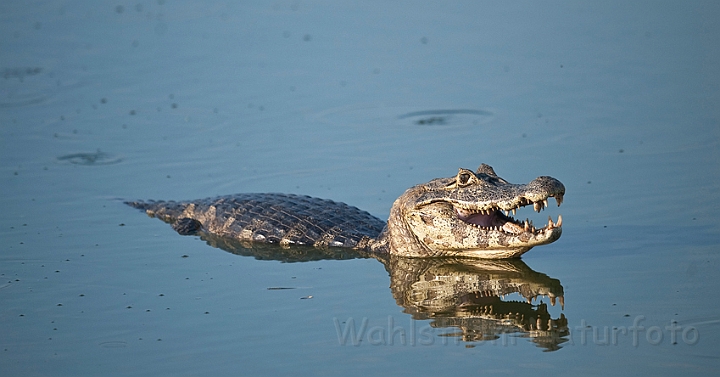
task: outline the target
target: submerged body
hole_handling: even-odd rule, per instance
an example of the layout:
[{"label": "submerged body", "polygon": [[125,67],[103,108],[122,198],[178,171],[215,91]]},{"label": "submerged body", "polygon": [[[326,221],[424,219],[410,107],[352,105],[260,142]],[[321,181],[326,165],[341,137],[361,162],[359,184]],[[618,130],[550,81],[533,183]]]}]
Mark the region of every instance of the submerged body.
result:
[{"label": "submerged body", "polygon": [[205,233],[245,241],[321,247],[345,247],[372,252],[410,257],[430,257],[453,256],[495,259],[518,257],[532,247],[553,242],[560,237],[562,221],[560,216],[555,224],[550,218],[547,226],[537,229],[529,222],[516,220],[508,214],[530,204],[538,211],[547,206],[549,197],[554,197],[560,206],[565,190],[561,182],[551,177],[541,176],[527,184],[511,184],[496,175],[489,165],[482,164],[475,172],[461,168],[455,177],[437,179],[410,188],[394,202],[387,223],[355,207],[329,200],[288,194],[239,194],[189,201],[139,201],[126,203],[170,224],[181,234]]}]

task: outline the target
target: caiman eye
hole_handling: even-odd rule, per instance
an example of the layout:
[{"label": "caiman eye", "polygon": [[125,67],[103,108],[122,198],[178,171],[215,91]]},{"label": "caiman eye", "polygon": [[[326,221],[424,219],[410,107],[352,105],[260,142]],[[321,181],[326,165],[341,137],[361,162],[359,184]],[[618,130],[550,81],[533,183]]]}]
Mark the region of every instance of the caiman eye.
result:
[{"label": "caiman eye", "polygon": [[457,186],[461,186],[461,187],[469,185],[473,183],[476,179],[476,178],[475,174],[468,170],[464,169],[461,168],[456,178],[456,180]]}]

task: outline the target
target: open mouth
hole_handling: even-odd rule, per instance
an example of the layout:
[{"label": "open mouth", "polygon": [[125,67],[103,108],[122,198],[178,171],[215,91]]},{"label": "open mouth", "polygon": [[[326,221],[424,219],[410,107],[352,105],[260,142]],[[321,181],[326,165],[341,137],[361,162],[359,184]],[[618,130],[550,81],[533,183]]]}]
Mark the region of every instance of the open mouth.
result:
[{"label": "open mouth", "polygon": [[548,292],[544,293],[530,293],[529,296],[518,290],[504,294],[488,290],[471,292],[458,298],[462,301],[458,306],[460,308],[471,308],[479,306],[487,306],[501,304],[509,302],[510,301],[504,301],[505,296],[511,293],[518,293],[523,298],[527,304],[533,305],[533,302],[539,299],[541,302],[543,298],[549,299],[551,306],[555,306],[558,302],[563,310],[565,304],[563,295],[555,295]]},{"label": "open mouth", "polygon": [[[485,209],[473,209],[463,208],[456,204],[453,205],[458,218],[466,223],[477,227],[484,230],[497,231],[515,235],[525,233],[540,234],[562,226],[562,218],[559,214],[556,223],[549,216],[547,225],[540,228],[536,228],[531,220],[527,219],[523,221],[514,218],[509,214],[516,215],[517,209],[527,206],[532,205],[534,210],[538,213],[548,206],[548,198],[536,201],[525,198],[518,198],[517,203],[506,209],[495,206]],[[558,194],[554,196],[559,207],[562,202],[562,195]]]}]

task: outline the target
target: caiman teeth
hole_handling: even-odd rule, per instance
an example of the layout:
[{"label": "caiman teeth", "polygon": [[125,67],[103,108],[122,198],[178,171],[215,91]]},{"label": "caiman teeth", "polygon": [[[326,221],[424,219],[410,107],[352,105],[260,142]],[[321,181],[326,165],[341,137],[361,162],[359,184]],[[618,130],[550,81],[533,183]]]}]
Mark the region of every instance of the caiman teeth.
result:
[{"label": "caiman teeth", "polygon": [[553,223],[552,219],[549,215],[548,221],[548,225],[543,229],[548,230],[555,228],[560,228],[562,225],[562,219],[561,215],[558,215],[558,219],[556,223]]},{"label": "caiman teeth", "polygon": [[[510,216],[510,213],[515,216],[518,208],[525,205],[533,204],[535,211],[540,212],[548,205],[548,198],[533,202],[525,198],[521,198],[518,207],[506,209],[498,207],[492,207],[484,209],[470,208],[460,206],[454,207],[459,218],[468,224],[483,230],[503,232],[509,234],[517,235],[523,233],[527,233],[540,234],[562,226],[562,218],[559,214],[557,221],[553,221],[552,217],[549,217],[546,227],[536,228],[531,220],[527,219],[524,221],[518,220]],[[562,195],[556,195],[556,200],[561,203],[562,201]],[[477,216],[487,216],[487,218],[479,217]]]},{"label": "caiman teeth", "polygon": [[[518,207],[532,204],[535,211],[539,213],[542,210],[549,207],[549,202],[547,197],[541,200],[535,201],[530,200],[525,198],[520,198]],[[555,194],[551,196],[554,197],[559,207],[563,203],[563,194]]]}]

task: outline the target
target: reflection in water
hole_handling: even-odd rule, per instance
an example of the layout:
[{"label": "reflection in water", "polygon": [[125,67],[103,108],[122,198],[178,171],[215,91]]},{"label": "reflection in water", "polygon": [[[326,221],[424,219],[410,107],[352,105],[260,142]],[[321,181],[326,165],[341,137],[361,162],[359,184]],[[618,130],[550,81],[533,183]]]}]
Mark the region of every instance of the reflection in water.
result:
[{"label": "reflection in water", "polygon": [[410,119],[414,124],[421,125],[459,125],[463,124],[472,125],[476,125],[480,123],[484,123],[491,118],[494,114],[488,111],[467,109],[448,109],[444,110],[437,110],[415,111],[398,116],[398,119]]},{"label": "reflection in water", "polygon": [[106,165],[118,163],[122,161],[122,158],[116,157],[110,154],[97,150],[96,152],[84,153],[79,153],[64,155],[56,158],[60,161],[65,161],[73,164],[80,165]]},{"label": "reflection in water", "polygon": [[[559,281],[533,270],[520,260],[486,260],[451,258],[415,259],[391,257],[384,263],[391,279],[391,289],[396,302],[415,319],[421,320],[432,319],[431,325],[440,328],[457,327],[460,331],[454,334],[466,341],[484,341],[498,339],[501,334],[518,333],[530,338],[539,346],[549,350],[558,350],[569,334],[567,320],[562,313],[558,319],[552,319],[545,303],[532,304],[539,297],[548,297],[553,307],[558,299],[564,307],[563,288]],[[518,293],[525,301],[504,301],[505,296]]]},{"label": "reflection in water", "polygon": [[[563,313],[557,318],[552,318],[542,298],[547,298],[553,306],[558,302],[564,308],[563,288],[559,280],[533,270],[519,259],[507,260],[485,260],[458,258],[406,258],[394,256],[378,256],[345,248],[283,247],[276,245],[245,242],[204,234],[200,237],[210,245],[238,255],[254,257],[263,260],[277,260],[285,262],[303,262],[329,259],[338,260],[361,258],[374,258],[383,263],[390,276],[390,287],[397,304],[416,320],[431,320],[433,328],[457,328],[458,331],[444,335],[458,337],[465,341],[472,342],[497,340],[502,334],[526,337],[546,351],[553,351],[561,348],[561,344],[569,340],[568,322]],[[522,297],[524,301],[505,300],[505,297],[514,293]]]},{"label": "reflection in water", "polygon": [[5,68],[3,72],[3,79],[16,78],[21,81],[27,76],[33,76],[39,74],[43,69],[39,67],[24,67],[20,68],[17,67],[13,68]]},{"label": "reflection in water", "polygon": [[48,92],[51,91],[47,80],[26,80],[26,77],[38,76],[42,71],[41,67],[16,67],[14,68],[4,68],[2,74],[3,81],[0,86],[0,108],[5,108],[25,106],[44,102],[48,97]]},{"label": "reflection in water", "polygon": [[358,125],[365,126],[370,124],[399,125],[415,126],[417,125],[426,126],[461,127],[485,124],[493,120],[495,116],[494,112],[478,109],[436,109],[424,110],[418,107],[396,106],[390,106],[379,104],[358,104],[354,105],[332,108],[313,114],[313,121],[333,125],[341,124],[346,125]]}]

